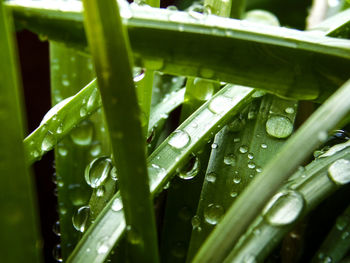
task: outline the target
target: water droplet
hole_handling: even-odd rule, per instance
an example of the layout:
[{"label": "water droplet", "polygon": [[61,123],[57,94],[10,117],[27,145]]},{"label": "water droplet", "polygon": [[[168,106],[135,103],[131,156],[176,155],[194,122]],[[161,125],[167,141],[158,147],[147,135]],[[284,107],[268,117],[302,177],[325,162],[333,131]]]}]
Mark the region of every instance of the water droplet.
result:
[{"label": "water droplet", "polygon": [[347,231],[345,232],[341,235],[341,238],[344,240],[350,237],[350,233]]},{"label": "water droplet", "polygon": [[224,159],[224,163],[227,165],[234,166],[236,165],[236,157],[235,155],[231,153],[232,154],[229,154],[225,155]]},{"label": "water droplet", "polygon": [[330,165],[328,169],[328,174],[329,178],[336,184],[339,185],[348,184],[346,183],[350,182],[350,161],[345,159],[339,159]]},{"label": "water droplet", "polygon": [[85,230],[86,224],[90,215],[90,207],[88,206],[83,206],[79,208],[73,216],[72,218],[72,222],[74,227],[77,231],[84,232]]},{"label": "water droplet", "polygon": [[185,246],[182,242],[178,242],[172,247],[171,252],[171,253],[174,257],[179,258],[184,258],[186,254],[186,250]]},{"label": "water droplet", "polygon": [[186,165],[179,170],[177,170],[178,174],[177,174],[179,178],[186,180],[189,180],[195,177],[198,173],[200,169],[200,163],[198,157],[193,155],[192,157]]},{"label": "water droplet", "polygon": [[195,78],[193,82],[193,94],[198,100],[205,101],[211,98],[213,95],[215,91],[215,82],[199,78]]},{"label": "water droplet", "polygon": [[267,144],[262,143],[261,146],[261,148],[266,149],[268,147]]},{"label": "water droplet", "polygon": [[285,110],[286,113],[289,114],[293,114],[294,112],[294,108],[290,107],[287,107]]},{"label": "water droplet", "polygon": [[191,221],[191,222],[193,229],[199,229],[200,227],[201,221],[198,215],[194,215]]},{"label": "water droplet", "polygon": [[240,138],[234,138],[234,143],[240,142]]},{"label": "water droplet", "polygon": [[275,195],[268,204],[264,210],[263,213],[264,218],[272,225],[277,226],[287,225],[297,220],[301,214],[303,210],[304,206],[304,200],[303,196],[299,193],[294,191],[288,191],[284,192],[280,192]]},{"label": "water droplet", "polygon": [[91,111],[96,108],[97,108],[97,106],[101,104],[101,99],[97,88],[95,89],[94,89],[90,96],[86,105],[87,106],[87,110]]},{"label": "water droplet", "polygon": [[217,204],[209,204],[204,210],[204,218],[206,222],[212,225],[216,225],[221,219],[224,213],[224,211],[223,207]]},{"label": "water droplet", "polygon": [[138,82],[142,80],[145,76],[145,70],[141,68],[137,67],[134,67],[133,70],[133,78],[134,82]]},{"label": "water droplet", "polygon": [[248,161],[248,168],[253,169],[256,167],[254,163],[250,161],[249,163]]},{"label": "water droplet", "polygon": [[291,121],[287,118],[283,116],[273,116],[268,119],[266,123],[266,131],[270,136],[278,138],[286,138],[291,135],[291,134],[293,130],[293,125]]},{"label": "water droplet", "polygon": [[339,231],[343,231],[348,225],[350,221],[350,218],[349,218],[345,216],[341,216],[337,218],[336,223],[336,227]]},{"label": "water droplet", "polygon": [[141,237],[137,230],[133,227],[129,225],[126,228],[126,233],[128,242],[133,245],[137,245],[141,243],[142,241]]},{"label": "water droplet", "polygon": [[80,112],[80,117],[85,117],[87,114],[87,108],[83,105],[82,107],[81,105]]},{"label": "water droplet", "polygon": [[177,149],[181,149],[188,145],[190,142],[190,137],[187,132],[179,130],[175,130],[170,136],[170,140],[169,138],[168,144]]},{"label": "water droplet", "polygon": [[53,251],[53,255],[54,259],[58,262],[63,262],[62,255],[61,245],[59,244],[58,244],[54,247]]},{"label": "water droplet", "polygon": [[248,159],[252,160],[254,157],[255,156],[251,153],[250,153],[247,155]]},{"label": "water droplet", "polygon": [[265,91],[261,90],[256,90],[252,95],[253,98],[259,98],[265,95],[267,93]]},{"label": "water droplet", "polygon": [[241,177],[237,175],[236,174],[233,178],[233,182],[236,184],[239,184],[241,181]]},{"label": "water droplet", "polygon": [[48,111],[43,118],[40,124],[41,125],[42,125],[48,121],[49,119],[55,117],[53,116],[57,116],[58,111],[66,105],[73,97],[68,97],[57,104]]},{"label": "water droplet", "polygon": [[45,136],[42,142],[41,149],[46,152],[47,151],[51,150],[55,144],[56,143],[56,139],[52,132],[50,131],[48,131]]},{"label": "water droplet", "polygon": [[68,78],[67,74],[63,74],[62,77],[62,85],[66,87],[70,85],[70,82]]},{"label": "water droplet", "polygon": [[57,128],[56,132],[57,134],[61,134],[63,131],[63,124],[61,123]]},{"label": "water droplet", "polygon": [[256,172],[261,173],[262,172],[262,168],[258,166],[256,168]]},{"label": "water droplet", "polygon": [[207,174],[205,178],[208,182],[213,183],[215,183],[217,175],[216,177],[216,174],[213,172],[211,172]]},{"label": "water droplet", "polygon": [[239,148],[239,152],[243,154],[248,152],[248,147],[244,145],[243,145]]},{"label": "water droplet", "polygon": [[120,211],[123,207],[122,200],[120,198],[116,198],[113,202],[112,206],[112,210],[116,212]]},{"label": "water droplet", "polygon": [[89,185],[93,188],[97,188],[104,183],[109,173],[112,168],[112,162],[110,158],[106,157],[100,157],[95,159],[86,167],[85,172],[85,179],[88,185]]},{"label": "water droplet", "polygon": [[102,197],[104,195],[105,191],[105,187],[103,185],[101,186],[98,188],[97,187],[96,193],[97,198],[98,197]]},{"label": "water droplet", "polygon": [[229,110],[231,107],[232,102],[231,98],[230,98],[223,96],[218,96],[214,98],[209,102],[209,104],[208,109],[215,114],[222,114]]},{"label": "water droplet", "polygon": [[90,154],[91,156],[96,157],[100,154],[102,150],[100,142],[94,142],[91,146],[90,150]]},{"label": "water droplet", "polygon": [[108,242],[109,238],[110,237],[106,237],[102,238],[98,243],[97,246],[97,250],[98,254],[104,254],[108,252],[110,247],[109,246],[107,242]]},{"label": "water droplet", "polygon": [[118,180],[117,175],[117,171],[116,167],[113,167],[110,171],[110,175],[113,180],[116,181]]},{"label": "water droplet", "polygon": [[78,145],[83,146],[90,145],[93,137],[93,124],[89,121],[84,121],[71,131],[70,136],[73,142]]},{"label": "water droplet", "polygon": [[234,198],[238,196],[238,193],[236,191],[232,191],[230,194],[230,196]]},{"label": "water droplet", "polygon": [[214,143],[211,145],[212,150],[213,149],[217,149],[218,148],[218,144]]},{"label": "water droplet", "polygon": [[192,17],[197,20],[203,19],[204,17],[203,13],[204,11],[204,7],[202,5],[198,4],[195,4],[191,5],[188,9],[188,14]]},{"label": "water droplet", "polygon": [[61,236],[60,229],[60,222],[58,221],[56,221],[53,226],[53,231],[56,235],[57,236]]}]

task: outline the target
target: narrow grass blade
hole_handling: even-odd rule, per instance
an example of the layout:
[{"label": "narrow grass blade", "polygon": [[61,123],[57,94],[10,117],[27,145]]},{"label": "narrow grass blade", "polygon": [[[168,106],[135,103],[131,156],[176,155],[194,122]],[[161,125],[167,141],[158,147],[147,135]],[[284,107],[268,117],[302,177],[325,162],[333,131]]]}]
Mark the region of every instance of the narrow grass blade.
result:
[{"label": "narrow grass blade", "polygon": [[[201,153],[193,157],[186,166],[187,171],[179,171],[178,176],[173,179],[171,186],[168,190],[166,204],[162,237],[162,247],[161,253],[163,262],[183,262],[186,258],[190,242],[192,226],[191,219],[195,213],[197,208],[209,157],[211,148],[210,143],[202,149]],[[191,114],[215,93],[220,87],[220,83],[214,81],[198,78],[188,78],[186,84],[186,90],[184,102],[181,110],[180,123],[184,121]],[[206,0],[203,7],[196,3],[189,7],[189,11],[194,15],[200,16],[201,14],[195,11],[197,9],[220,16],[230,16],[232,1],[216,1]],[[189,173],[191,176],[184,176]]]},{"label": "narrow grass blade", "polygon": [[[182,167],[188,160],[193,152],[200,150],[215,133],[219,131],[221,125],[225,125],[233,116],[237,114],[251,101],[252,89],[243,87],[227,85],[192,115],[166,140],[151,154],[147,159],[151,192],[153,197],[160,193],[175,173],[177,168]],[[67,262],[103,262],[113,245],[119,241],[125,230],[125,224],[119,191],[107,205],[85,234],[69,258]]]},{"label": "narrow grass blade", "polygon": [[[64,261],[71,252],[79,239],[86,226],[80,222],[86,222],[83,220],[76,220],[79,215],[77,212],[81,207],[87,205],[91,194],[91,188],[86,183],[84,179],[84,170],[88,163],[102,153],[108,153],[108,148],[106,145],[106,134],[101,134],[104,129],[102,121],[103,120],[101,112],[94,114],[91,118],[80,123],[72,123],[74,128],[68,135],[56,145],[55,152],[55,164],[58,199],[60,239],[61,255]],[[63,100],[74,95],[93,78],[94,74],[91,59],[80,55],[74,50],[69,49],[52,41],[50,44],[51,78],[51,83],[52,105],[58,104]],[[81,106],[77,115],[81,118],[91,115],[84,106]],[[63,127],[64,120],[53,134],[63,134],[64,129],[66,134],[70,129]],[[58,115],[53,114],[51,118],[57,121]],[[43,127],[53,126],[43,122]],[[67,115],[74,118],[74,114],[71,112]],[[85,104],[82,100],[78,105],[84,105]]]},{"label": "narrow grass blade", "polygon": [[[289,177],[296,168],[311,152],[325,140],[330,129],[334,128],[337,124],[350,110],[350,81],[348,81],[318,109],[287,142],[276,157],[267,165],[260,176],[255,178],[241,195],[230,208],[222,220],[217,226],[204,244],[195,258],[193,262],[205,262],[222,261],[228,254],[235,243],[262,209],[264,205],[281,185],[285,179]],[[283,173],[279,172],[283,169]]]},{"label": "narrow grass blade", "polygon": [[[350,56],[350,41],[315,35],[299,31],[285,28],[276,28],[272,30],[270,26],[259,26],[246,22],[214,16],[204,16],[199,19],[194,18],[190,13],[175,11],[134,6],[130,7],[124,3],[122,10],[125,24],[127,25],[136,65],[176,75],[194,76],[254,87],[265,90],[281,96],[297,99],[322,101],[331,94],[349,78]],[[74,9],[63,2],[59,7],[67,12],[57,11],[58,7],[51,6],[43,6],[33,1],[22,2],[14,0],[10,5],[16,16],[16,20],[35,32],[43,34],[54,39],[69,42],[69,38],[73,38],[71,43],[84,46],[84,34],[81,28],[82,18],[79,8]],[[65,24],[70,24],[67,30]],[[73,30],[75,35],[69,35]]]},{"label": "narrow grass blade", "polygon": [[[332,149],[333,154],[325,158],[321,158],[314,161],[305,167],[301,167],[292,177],[272,198],[263,211],[251,225],[246,233],[240,240],[224,262],[243,262],[248,259],[254,259],[258,262],[263,262],[269,254],[280,242],[287,233],[292,230],[299,221],[338,188],[350,182],[350,176],[346,171],[350,166],[350,152],[349,143],[345,143],[343,146],[339,145]],[[327,256],[331,256],[326,249],[323,260],[326,260]],[[334,153],[333,149],[342,149]],[[338,237],[340,240],[339,229],[338,231]],[[333,261],[337,259],[332,257]],[[340,183],[340,176],[342,178]]]},{"label": "narrow grass blade", "polygon": [[146,166],[145,142],[143,136],[137,99],[133,81],[131,56],[126,29],[124,30],[117,3],[113,0],[102,1],[96,0],[84,0],[85,25],[95,67],[109,134],[112,147],[113,157],[118,174],[119,185],[125,213],[125,219],[127,226],[127,237],[130,261],[135,262],[158,262],[158,250],[154,211],[150,196],[150,192]]},{"label": "narrow grass blade", "polygon": [[348,207],[336,220],[335,224],[329,233],[327,237],[314,257],[311,262],[316,263],[329,258],[334,262],[339,262],[348,252],[350,248],[349,235],[350,237],[350,207]]},{"label": "narrow grass blade", "polygon": [[0,218],[0,229],[1,261],[10,263],[25,262],[42,262],[41,249],[41,242],[38,231],[38,220],[32,179],[26,161],[22,141],[24,133],[24,121],[22,93],[16,51],[16,47],[13,34],[12,20],[10,14],[5,9],[2,1],[0,1],[0,88],[1,95],[0,98],[0,123],[2,126],[0,140],[0,172],[1,180],[0,189],[1,193],[0,202],[1,217]]}]

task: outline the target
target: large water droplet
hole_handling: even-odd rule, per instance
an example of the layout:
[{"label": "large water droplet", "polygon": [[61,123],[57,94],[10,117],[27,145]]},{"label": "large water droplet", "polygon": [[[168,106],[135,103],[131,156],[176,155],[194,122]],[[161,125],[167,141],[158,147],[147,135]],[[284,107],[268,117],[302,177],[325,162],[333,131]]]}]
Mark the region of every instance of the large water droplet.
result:
[{"label": "large water droplet", "polygon": [[224,163],[227,165],[234,166],[236,165],[236,157],[235,155],[231,153],[232,154],[229,154],[225,155],[224,159]]},{"label": "large water droplet", "polygon": [[48,121],[49,119],[54,117],[60,109],[64,107],[73,97],[73,96],[65,99],[60,102],[53,107],[46,113],[41,122],[40,125],[42,125]]},{"label": "large water droplet", "polygon": [[209,104],[208,109],[215,114],[222,114],[229,110],[231,107],[232,102],[231,98],[230,98],[223,96],[217,96],[211,100]]},{"label": "large water droplet", "polygon": [[280,192],[275,195],[268,204],[264,210],[263,213],[264,218],[272,225],[277,226],[287,225],[297,220],[301,214],[303,210],[304,206],[304,200],[303,196],[299,193],[294,191],[289,191],[285,192]]},{"label": "large water droplet", "polygon": [[205,80],[200,78],[196,78],[193,83],[194,85],[194,93],[196,97],[196,99],[204,101],[210,99],[213,95],[215,90],[215,86],[213,81]]},{"label": "large water droplet", "polygon": [[112,206],[112,210],[116,212],[120,211],[123,207],[122,200],[120,198],[116,198],[113,202]]},{"label": "large water droplet", "polygon": [[41,149],[44,151],[48,151],[52,149],[56,142],[56,138],[52,132],[51,131],[47,131],[47,132],[42,142]]},{"label": "large water droplet", "polygon": [[74,227],[77,231],[84,232],[85,230],[86,224],[88,220],[90,213],[90,207],[88,206],[83,206],[79,208],[73,216],[72,218],[72,222]]},{"label": "large water droplet", "polygon": [[328,169],[328,175],[331,180],[338,185],[340,185],[347,184],[349,181],[350,183],[350,161],[345,159],[339,159],[330,165]]},{"label": "large water droplet", "polygon": [[206,222],[212,225],[216,225],[221,219],[224,213],[224,211],[223,207],[217,204],[210,204],[205,208],[204,213],[204,218]]},{"label": "large water droplet", "polygon": [[188,180],[194,178],[198,173],[200,169],[200,164],[199,160],[197,156],[192,156],[192,157],[187,164],[177,171],[178,173],[178,177],[180,177],[182,179]]},{"label": "large water droplet", "polygon": [[286,138],[292,134],[293,130],[293,125],[291,121],[287,118],[283,116],[272,116],[267,120],[266,125],[266,131],[270,136],[278,138]]},{"label": "large water droplet", "polygon": [[71,131],[70,136],[73,142],[78,145],[83,146],[90,145],[91,142],[93,137],[93,124],[89,121],[84,121]]},{"label": "large water droplet", "polygon": [[103,184],[109,173],[112,168],[112,162],[110,158],[106,157],[100,157],[95,159],[86,167],[85,172],[85,179],[88,185],[89,185],[93,188],[97,188],[101,185]]},{"label": "large water droplet", "polygon": [[190,137],[187,132],[179,130],[175,130],[170,136],[170,140],[169,138],[168,144],[177,149],[181,149],[188,145],[190,142]]}]

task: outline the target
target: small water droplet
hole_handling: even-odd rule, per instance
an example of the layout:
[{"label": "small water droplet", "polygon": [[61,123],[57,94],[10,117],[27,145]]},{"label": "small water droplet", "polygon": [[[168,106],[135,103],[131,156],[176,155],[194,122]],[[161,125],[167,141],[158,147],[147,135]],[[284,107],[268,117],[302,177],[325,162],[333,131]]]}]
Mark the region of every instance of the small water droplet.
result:
[{"label": "small water droplet", "polygon": [[346,159],[341,159],[337,160],[329,166],[328,171],[328,175],[331,180],[336,184],[339,185],[343,185],[348,183],[349,181],[350,183],[350,161]]},{"label": "small water droplet", "polygon": [[170,136],[170,140],[169,138],[168,144],[177,149],[181,149],[188,145],[190,142],[190,137],[187,132],[179,130],[175,130]]},{"label": "small water droplet", "polygon": [[294,108],[290,107],[287,107],[285,110],[286,113],[289,114],[293,114],[294,112]]},{"label": "small water droplet", "polygon": [[126,233],[128,242],[133,245],[137,245],[143,242],[141,236],[135,228],[129,225],[126,228]]},{"label": "small water droplet", "polygon": [[96,193],[97,198],[98,197],[102,197],[104,195],[105,191],[105,187],[103,185],[101,186],[98,188],[97,187]]},{"label": "small water droplet", "polygon": [[90,145],[93,137],[93,124],[89,121],[84,121],[71,131],[70,136],[73,142],[78,145],[83,146],[85,146]]},{"label": "small water droplet", "polygon": [[94,142],[91,146],[90,150],[90,154],[92,157],[96,157],[100,154],[102,150],[100,142],[96,141],[98,142]]},{"label": "small water droplet", "polygon": [[67,74],[63,74],[62,77],[62,85],[66,87],[70,85],[70,82],[68,78]]},{"label": "small water droplet", "polygon": [[232,154],[228,154],[224,156],[224,162],[226,165],[235,166],[236,164],[236,157],[235,155],[231,153]]},{"label": "small water droplet", "polygon": [[113,167],[110,171],[110,175],[113,180],[116,181],[118,180],[117,174],[117,170],[116,167]]},{"label": "small water droplet", "polygon": [[83,206],[79,208],[73,216],[72,218],[72,222],[74,227],[77,231],[84,232],[85,230],[86,224],[90,215],[90,207],[88,206]]},{"label": "small water droplet", "polygon": [[301,214],[304,208],[304,200],[303,196],[299,193],[294,191],[287,191],[285,192],[280,192],[275,195],[268,204],[264,210],[263,213],[264,218],[272,225],[277,226],[287,225],[297,220]]},{"label": "small water droplet", "polygon": [[120,211],[123,207],[122,200],[120,198],[116,198],[113,202],[112,206],[112,210],[116,212]]},{"label": "small water droplet", "polygon": [[218,144],[214,143],[211,145],[212,150],[213,149],[217,149],[218,148]]},{"label": "small water droplet", "polygon": [[241,177],[237,175],[236,174],[233,178],[233,182],[236,184],[239,184],[241,181]]},{"label": "small water droplet", "polygon": [[341,235],[342,240],[343,239],[344,240],[349,238],[350,237],[350,233],[347,231],[345,232]]},{"label": "small water droplet", "polygon": [[194,215],[191,221],[191,222],[193,229],[197,229],[200,228],[201,222],[201,221],[198,215]]},{"label": "small water droplet", "polygon": [[242,145],[239,149],[239,152],[243,154],[248,152],[248,147],[246,145]]},{"label": "small water droplet", "polygon": [[56,138],[52,132],[51,131],[47,131],[47,132],[42,142],[41,149],[46,152],[47,151],[51,150],[55,144],[56,142]]},{"label": "small water droplet", "polygon": [[248,162],[248,168],[253,169],[257,166],[252,162],[250,162],[252,161]]},{"label": "small water droplet", "polygon": [[262,168],[258,166],[256,168],[256,172],[261,173],[262,172]]},{"label": "small water droplet", "polygon": [[101,99],[97,88],[95,89],[94,89],[90,96],[86,105],[87,106],[87,110],[91,111],[96,108],[97,108],[97,106],[101,104]]},{"label": "small water droplet", "polygon": [[238,193],[236,191],[232,191],[230,194],[230,196],[234,198],[238,196]]},{"label": "small water droplet", "polygon": [[247,155],[248,159],[252,160],[254,157],[253,153],[250,153]]},{"label": "small water droplet", "polygon": [[336,223],[336,227],[339,231],[343,231],[346,228],[350,221],[350,218],[349,218],[345,216],[341,216],[337,218]]},{"label": "small water droplet", "polygon": [[229,110],[231,107],[232,102],[231,98],[230,98],[223,96],[218,96],[214,98],[209,102],[209,104],[208,109],[215,114],[222,114]]},{"label": "small water droplet", "polygon": [[108,242],[109,238],[110,237],[106,237],[102,238],[98,243],[97,246],[97,250],[98,254],[104,254],[108,252],[110,247],[109,246],[107,242]]},{"label": "small water droplet", "polygon": [[109,173],[112,168],[112,162],[110,158],[106,157],[100,157],[95,159],[86,167],[85,172],[85,179],[88,185],[89,185],[93,188],[97,188],[104,183]]},{"label": "small water droplet", "polygon": [[262,143],[261,146],[261,148],[266,149],[268,147],[267,144]]},{"label": "small water droplet", "polygon": [[57,134],[61,134],[63,131],[63,124],[61,123],[57,128],[56,132]]},{"label": "small water droplet", "polygon": [[87,114],[87,108],[83,105],[82,107],[81,105],[80,112],[80,117],[85,117]]},{"label": "small water droplet", "polygon": [[58,144],[58,146],[57,150],[59,155],[63,157],[67,156],[68,152],[67,148],[62,144]]},{"label": "small water droplet", "polygon": [[53,255],[54,259],[58,262],[63,262],[62,255],[62,251],[61,246],[62,245],[58,244],[54,247],[53,251]]},{"label": "small water droplet", "polygon": [[204,218],[206,222],[212,225],[216,225],[221,219],[224,213],[224,211],[223,207],[217,204],[209,204],[204,210]]},{"label": "small water droplet", "polygon": [[205,178],[208,182],[213,183],[215,183],[217,175],[215,174],[217,173],[211,172],[207,174]]},{"label": "small water droplet", "polygon": [[61,236],[60,229],[60,222],[58,221],[56,221],[53,226],[53,231],[56,235],[57,236]]},{"label": "small water droplet", "polygon": [[290,136],[293,131],[293,125],[291,121],[287,118],[283,116],[272,116],[267,120],[266,125],[266,132],[271,136],[277,138],[286,138]]},{"label": "small water droplet", "polygon": [[137,67],[134,67],[133,70],[133,78],[134,82],[138,82],[142,80],[145,76],[145,70],[141,68]]},{"label": "small water droplet", "polygon": [[198,157],[193,155],[191,159],[189,161],[185,166],[178,170],[177,169],[178,174],[177,174],[179,178],[186,180],[189,180],[195,177],[198,173],[200,169],[200,163]]}]

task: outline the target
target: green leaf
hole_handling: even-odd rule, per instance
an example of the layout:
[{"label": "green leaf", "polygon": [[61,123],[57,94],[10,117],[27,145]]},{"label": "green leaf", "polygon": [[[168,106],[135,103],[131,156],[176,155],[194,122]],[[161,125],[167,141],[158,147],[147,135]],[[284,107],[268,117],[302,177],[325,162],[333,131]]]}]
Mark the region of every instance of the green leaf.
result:
[{"label": "green leaf", "polygon": [[[123,2],[121,9],[124,22],[127,26],[136,65],[163,72],[178,75],[194,76],[254,87],[285,97],[297,99],[323,101],[349,78],[350,54],[350,48],[349,41],[314,35],[305,32],[284,28],[274,28],[272,31],[270,26],[260,26],[247,22],[213,16],[204,16],[200,19],[193,18],[190,13],[160,9],[154,9],[147,7],[130,7]],[[37,33],[47,35],[49,39],[59,40],[82,47],[86,47],[82,23],[81,9],[60,3],[59,7],[51,6],[43,6],[33,1],[20,2],[12,1],[10,5],[18,23],[22,23],[25,27]]]},{"label": "green leaf", "polygon": [[117,3],[113,0],[100,1],[96,0],[84,0],[85,27],[95,67],[109,134],[115,166],[118,172],[119,189],[121,194],[127,228],[128,251],[131,262],[158,262],[158,250],[154,211],[151,201],[146,165],[145,141],[142,130],[136,92],[133,81],[131,53],[126,32],[123,27]]},{"label": "green leaf", "polygon": [[42,246],[38,231],[38,224],[37,211],[35,201],[36,197],[30,172],[26,163],[22,141],[24,133],[24,119],[21,83],[19,72],[11,17],[5,9],[2,1],[0,1],[0,73],[0,90],[1,94],[0,99],[0,123],[2,127],[1,131],[0,142],[1,151],[0,156],[0,172],[1,180],[0,189],[1,193],[0,202],[1,217],[0,218],[0,244],[2,248],[1,261],[10,263],[25,262],[42,262],[41,250]]}]

